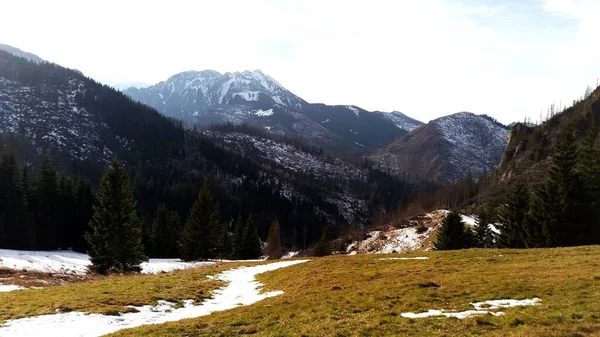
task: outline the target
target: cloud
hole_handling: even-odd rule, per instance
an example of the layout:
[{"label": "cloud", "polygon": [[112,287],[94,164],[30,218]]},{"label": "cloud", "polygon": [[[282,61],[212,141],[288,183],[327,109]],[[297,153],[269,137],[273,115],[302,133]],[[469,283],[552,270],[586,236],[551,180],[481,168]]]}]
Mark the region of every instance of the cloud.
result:
[{"label": "cloud", "polygon": [[260,68],[307,101],[334,104],[352,104],[373,110],[400,110],[424,121],[460,110],[491,114],[505,122],[520,120],[526,115],[534,117],[553,101],[569,101],[582,94],[586,85],[593,83],[600,70],[596,62],[600,54],[594,36],[600,27],[593,17],[598,8],[593,1],[574,1],[560,0],[503,2],[499,5],[488,1],[463,0],[458,2],[446,0],[411,1],[380,0],[364,1],[271,0],[173,1],[108,0],[92,5],[88,2],[69,0],[19,0],[3,4],[3,18],[0,22],[3,42],[37,54],[52,61],[74,68],[103,81],[133,81],[155,83],[183,70],[215,69],[221,72]]}]

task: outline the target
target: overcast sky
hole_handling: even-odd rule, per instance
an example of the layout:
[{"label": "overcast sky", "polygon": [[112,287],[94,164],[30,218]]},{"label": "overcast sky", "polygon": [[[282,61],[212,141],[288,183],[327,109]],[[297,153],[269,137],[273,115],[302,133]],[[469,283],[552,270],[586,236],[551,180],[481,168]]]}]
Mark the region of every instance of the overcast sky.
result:
[{"label": "overcast sky", "polygon": [[569,102],[584,94],[587,85],[595,86],[600,73],[600,45],[598,41],[600,0],[425,0],[362,0],[236,0],[160,1],[2,0],[0,18],[0,42],[34,53],[47,60],[80,70],[89,76],[106,83],[131,82],[157,83],[180,71],[212,69],[222,72],[261,69],[291,91],[310,102],[333,104],[353,104],[369,110],[400,111],[424,121],[459,111],[489,114],[506,123],[530,116],[535,120],[553,102]]}]

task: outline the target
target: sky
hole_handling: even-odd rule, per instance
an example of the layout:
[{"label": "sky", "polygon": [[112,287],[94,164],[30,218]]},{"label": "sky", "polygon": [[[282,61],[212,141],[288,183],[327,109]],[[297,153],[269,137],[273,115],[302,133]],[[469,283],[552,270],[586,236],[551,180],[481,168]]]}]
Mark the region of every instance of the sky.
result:
[{"label": "sky", "polygon": [[521,121],[527,116],[534,121],[553,104],[569,105],[584,94],[587,86],[595,87],[600,76],[600,43],[598,43],[600,0],[430,0],[424,1],[402,0],[188,0],[126,0],[83,1],[79,0],[2,0],[0,19],[0,42],[31,52],[47,60],[82,71],[86,75],[108,84],[135,82],[154,84],[182,71],[212,69],[222,72],[260,69],[297,95],[310,102],[317,103],[355,105],[368,110],[400,111],[423,121],[461,111],[488,114],[505,123]]}]

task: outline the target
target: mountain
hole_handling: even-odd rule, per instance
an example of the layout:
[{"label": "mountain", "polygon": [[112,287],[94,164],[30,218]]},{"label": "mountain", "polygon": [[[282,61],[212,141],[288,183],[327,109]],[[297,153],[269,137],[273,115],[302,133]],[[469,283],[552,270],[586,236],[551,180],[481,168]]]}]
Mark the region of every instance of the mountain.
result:
[{"label": "mountain", "polygon": [[0,44],[0,50],[2,50],[12,54],[16,56],[21,57],[33,62],[38,63],[44,62],[44,60],[38,56],[34,54],[30,53],[9,45],[4,44]]},{"label": "mountain", "polygon": [[[109,161],[116,156],[122,159],[130,173],[140,215],[147,233],[157,208],[162,202],[185,218],[202,185],[208,184],[219,202],[222,221],[227,223],[241,214],[245,217],[252,214],[262,238],[266,237],[271,220],[278,218],[288,246],[303,246],[320,239],[323,226],[330,226],[333,233],[341,232],[353,220],[369,223],[372,212],[393,208],[399,200],[408,200],[415,190],[414,186],[402,182],[362,162],[352,162],[333,157],[321,149],[306,144],[301,140],[243,126],[224,126],[199,133],[193,130],[186,130],[181,123],[164,116],[152,108],[134,101],[119,91],[85,77],[79,72],[46,62],[34,63],[0,50],[0,151],[14,150],[18,158],[26,162],[30,172],[35,174],[44,156],[49,156],[60,170],[90,180],[94,185]],[[281,91],[280,99],[285,104],[294,104],[293,97],[285,97]]]},{"label": "mountain", "polygon": [[138,89],[148,87],[151,85],[146,83],[140,82],[130,82],[124,81],[126,82],[119,82],[109,83],[109,85],[116,89],[120,91],[124,91],[130,88],[136,88]]},{"label": "mountain", "polygon": [[324,148],[364,153],[382,146],[407,133],[409,129],[421,123],[400,113],[394,113],[388,116],[384,112],[372,113],[354,106],[330,106],[322,104],[311,104],[289,91],[272,78],[258,70],[222,74],[212,70],[188,71],[172,76],[167,80],[146,88],[131,88],[125,91],[131,98],[153,107],[164,114],[182,120],[187,125],[206,126],[225,123],[248,124],[263,128],[271,133],[299,137]]},{"label": "mountain", "polygon": [[576,142],[580,142],[590,127],[600,119],[600,86],[582,99],[577,101],[570,107],[548,119],[539,125],[518,123],[511,130],[509,134],[509,140],[499,168],[499,173],[502,178],[506,179],[513,176],[526,175],[530,182],[542,180],[550,164],[551,157],[555,150],[561,130],[568,124],[572,125]]},{"label": "mountain", "polygon": [[397,175],[408,175],[422,179],[444,183],[455,181],[468,174],[477,175],[495,168],[499,165],[507,143],[508,128],[485,115],[477,115],[466,112],[461,112],[434,120],[425,125],[413,130],[407,135],[387,146],[377,151],[371,158],[379,167]]},{"label": "mountain", "polygon": [[[83,164],[101,169],[114,155],[131,162],[136,162],[143,159],[166,160],[170,150],[183,146],[183,130],[179,129],[165,117],[148,107],[130,100],[126,96],[83,76],[80,72],[49,63],[32,63],[24,58],[16,57],[9,53],[0,50],[0,130],[4,136],[19,136],[23,138],[29,150],[30,155],[34,157],[50,152],[79,167]],[[157,138],[151,141],[150,135]]]}]

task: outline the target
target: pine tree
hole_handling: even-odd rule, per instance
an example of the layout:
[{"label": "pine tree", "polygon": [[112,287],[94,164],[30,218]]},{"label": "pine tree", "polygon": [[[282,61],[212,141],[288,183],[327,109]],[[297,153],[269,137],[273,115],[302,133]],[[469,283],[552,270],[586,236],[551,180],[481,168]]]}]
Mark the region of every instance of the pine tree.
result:
[{"label": "pine tree", "polygon": [[76,206],[74,214],[76,227],[72,230],[74,231],[73,235],[75,239],[71,244],[76,252],[85,252],[90,248],[85,238],[85,233],[91,230],[89,224],[93,214],[93,197],[92,188],[89,182],[84,179],[78,179],[75,188],[75,194]]},{"label": "pine tree", "polygon": [[24,216],[23,225],[26,227],[24,231],[24,240],[26,243],[22,249],[31,250],[36,249],[36,243],[35,224],[34,219],[31,213],[31,206],[30,197],[31,193],[29,181],[29,172],[27,166],[23,164],[22,169],[21,177],[22,203],[24,206]]},{"label": "pine tree", "polygon": [[254,259],[259,258],[262,254],[262,246],[255,223],[252,217],[253,216],[249,216],[244,227],[244,231],[242,239],[243,243],[243,253],[241,258],[246,259]]},{"label": "pine tree", "polygon": [[547,238],[545,231],[555,227],[553,220],[555,221],[558,208],[553,199],[554,195],[548,192],[544,184],[536,189],[530,203],[530,209],[525,219],[523,232],[524,236],[524,245],[528,248],[536,248],[545,247],[548,245]]},{"label": "pine tree", "polygon": [[473,243],[474,247],[481,248],[489,248],[493,246],[495,240],[494,235],[490,227],[494,222],[494,218],[491,209],[487,206],[479,211],[478,215],[477,224],[474,229],[473,238]]},{"label": "pine tree", "polygon": [[245,231],[245,227],[246,223],[243,220],[241,215],[238,215],[235,225],[234,229],[233,248],[233,255],[234,259],[242,259],[244,254],[244,245],[243,236]]},{"label": "pine tree", "polygon": [[15,152],[11,150],[3,155],[0,161],[0,215],[3,225],[3,240],[0,244],[2,247],[16,249],[27,249],[31,241],[29,236],[30,232],[27,223],[25,199],[22,188],[22,178],[16,162]]},{"label": "pine tree", "polygon": [[215,232],[219,225],[219,219],[218,209],[212,194],[206,185],[200,191],[198,196],[185,223],[182,238],[181,254],[183,260],[189,261],[200,260],[204,260],[216,257],[217,249],[217,244],[215,241]]},{"label": "pine tree", "polygon": [[169,212],[167,207],[164,203],[159,206],[156,212],[152,225],[151,239],[152,243],[152,251],[154,256],[159,257],[166,257],[166,252],[169,239],[169,227]]},{"label": "pine tree", "polygon": [[549,204],[544,206],[545,210],[558,206],[556,209],[558,211],[557,218],[553,219],[548,219],[545,224],[544,232],[549,246],[562,246],[579,244],[583,242],[584,234],[584,226],[581,220],[581,216],[583,189],[580,178],[577,172],[578,163],[577,155],[572,126],[569,123],[560,134],[556,150],[552,158],[552,165],[549,171],[546,186],[546,193],[548,193],[550,199]]},{"label": "pine tree", "polygon": [[142,244],[142,230],[140,221],[136,213],[136,204],[126,171],[123,165],[118,159],[114,159],[110,165],[104,173],[95,196],[94,207],[94,214],[90,223],[91,231],[86,233],[86,238],[91,248],[88,253],[92,263],[92,270],[99,273],[124,272],[139,271],[141,263],[148,259],[144,254],[144,248]]},{"label": "pine tree", "polygon": [[466,228],[461,216],[457,211],[451,211],[446,216],[438,232],[437,239],[433,247],[437,250],[451,250],[467,248],[469,247],[471,238],[470,229]]},{"label": "pine tree", "polygon": [[77,206],[74,193],[74,184],[71,178],[66,172],[62,172],[58,177],[57,186],[57,219],[56,223],[57,229],[58,246],[64,249],[69,248],[73,248],[73,244],[76,240],[76,211]]},{"label": "pine tree", "polygon": [[313,249],[313,255],[319,257],[321,257],[331,255],[331,247],[329,230],[327,226],[324,226],[322,229],[321,237]]},{"label": "pine tree", "polygon": [[280,259],[283,255],[283,251],[281,243],[281,239],[280,226],[279,222],[276,218],[272,223],[269,232],[265,249],[264,248],[264,253],[268,258],[269,260],[273,260]]},{"label": "pine tree", "polygon": [[527,187],[523,181],[517,179],[513,184],[508,192],[503,205],[499,209],[499,227],[500,233],[497,238],[497,246],[505,248],[521,248],[525,247],[525,235],[524,226],[526,226],[526,219],[529,206],[529,197]]},{"label": "pine tree", "polygon": [[598,125],[594,122],[582,142],[579,151],[579,158],[577,170],[584,188],[584,196],[585,200],[582,204],[582,219],[586,225],[585,232],[586,238],[585,243],[594,244],[600,243],[600,145],[598,141]]},{"label": "pine tree", "polygon": [[226,223],[222,223],[217,226],[216,240],[217,246],[217,257],[223,259],[227,259],[232,257],[233,253],[233,246],[231,236],[229,232],[229,227]]},{"label": "pine tree", "polygon": [[39,171],[35,184],[35,194],[34,198],[35,202],[35,210],[36,240],[38,249],[47,250],[52,250],[58,248],[57,228],[56,224],[57,220],[57,178],[56,170],[50,158],[46,157],[43,162]]}]

